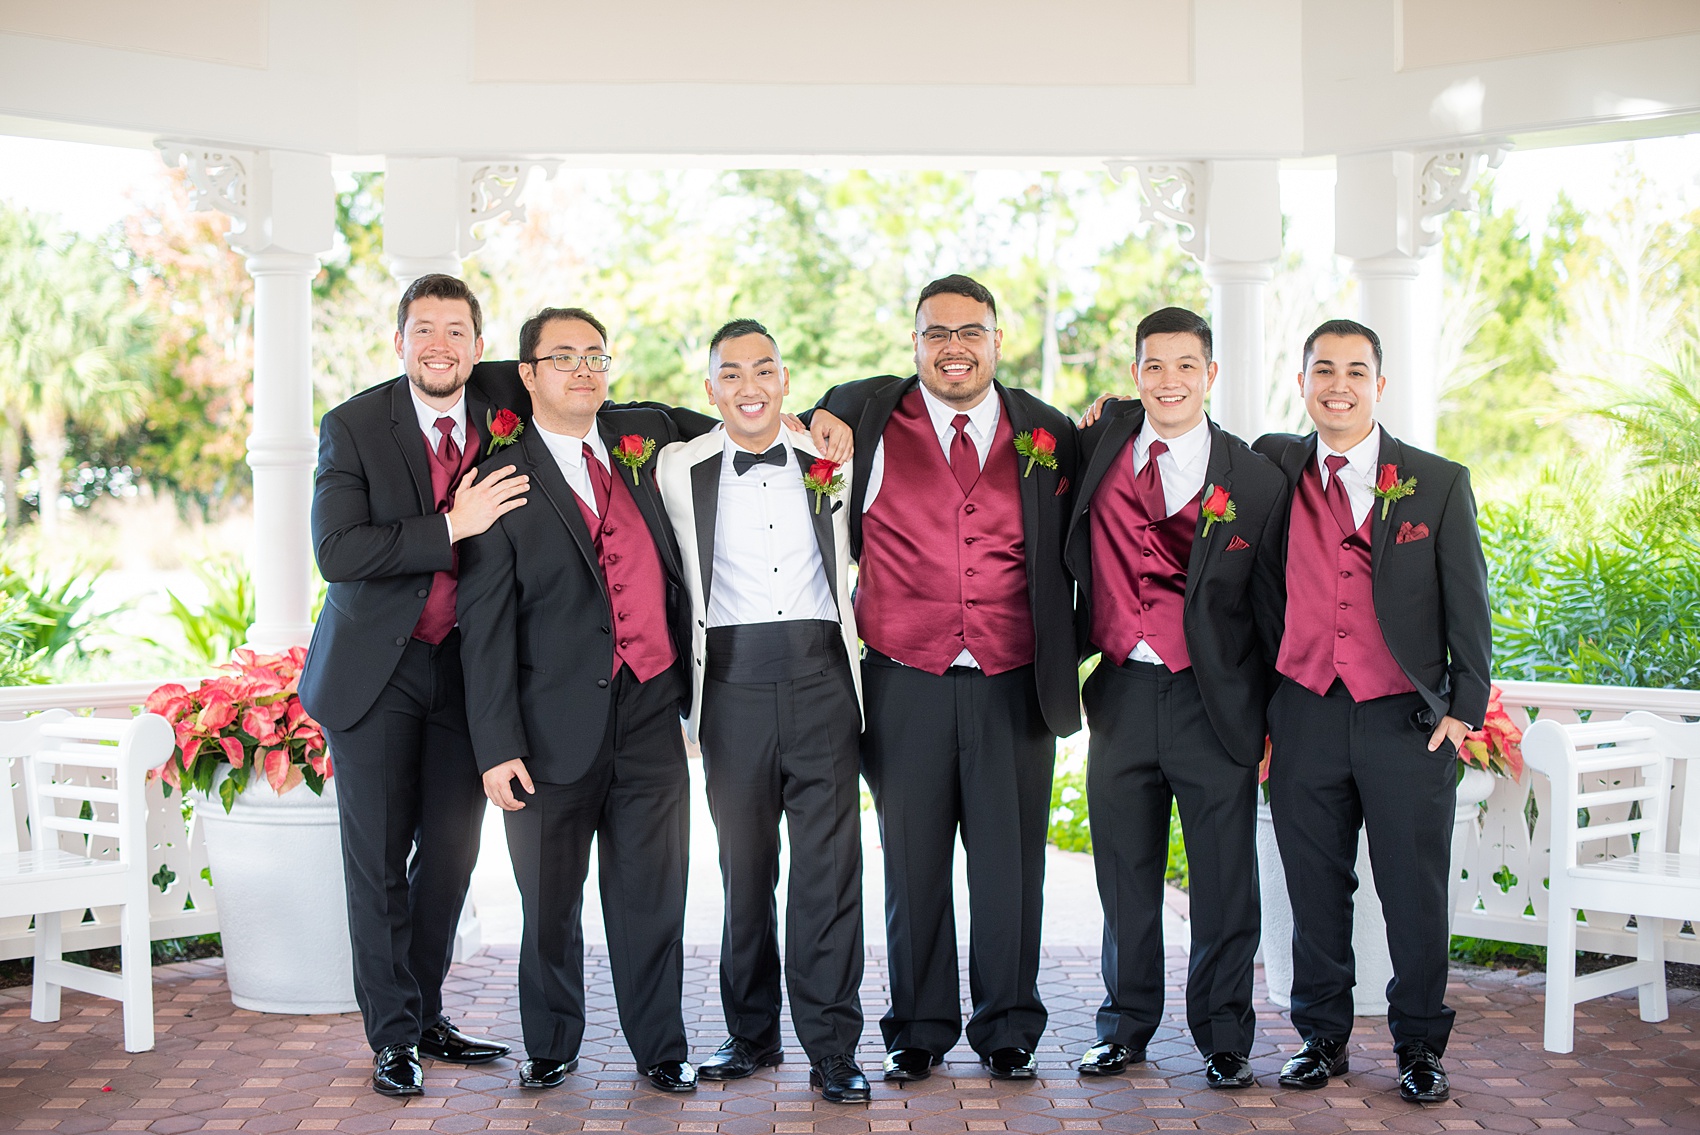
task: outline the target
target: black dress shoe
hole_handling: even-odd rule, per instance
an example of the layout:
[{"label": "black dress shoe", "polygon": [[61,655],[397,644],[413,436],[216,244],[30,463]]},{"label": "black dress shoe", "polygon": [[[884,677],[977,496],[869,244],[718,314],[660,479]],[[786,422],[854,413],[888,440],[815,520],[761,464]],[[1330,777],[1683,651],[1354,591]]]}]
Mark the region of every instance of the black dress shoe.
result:
[{"label": "black dress shoe", "polygon": [[712,1056],[701,1064],[697,1071],[700,1078],[712,1080],[728,1080],[748,1077],[759,1067],[775,1066],[783,1063],[783,1052],[778,1045],[763,1050],[753,1042],[740,1037],[733,1036],[723,1043]]},{"label": "black dress shoe", "polygon": [[904,1047],[890,1050],[883,1061],[883,1078],[888,1081],[920,1081],[929,1077],[932,1068],[942,1064],[943,1058],[926,1049],[917,1047]]},{"label": "black dress shoe", "polygon": [[1010,1047],[997,1049],[982,1057],[982,1065],[988,1069],[993,1078],[1008,1080],[1035,1078],[1037,1072],[1037,1061],[1033,1052],[1020,1048]]},{"label": "black dress shoe", "polygon": [[423,1072],[415,1045],[405,1044],[394,1044],[375,1052],[372,1085],[376,1092],[389,1096],[407,1096],[423,1094]]},{"label": "black dress shoe", "polygon": [[1247,1056],[1237,1052],[1215,1052],[1206,1057],[1206,1080],[1209,1087],[1215,1089],[1235,1089],[1249,1087],[1255,1083],[1255,1078]]},{"label": "black dress shoe", "polygon": [[1088,1049],[1079,1061],[1077,1070],[1080,1074],[1100,1076],[1122,1074],[1130,1063],[1143,1063],[1146,1059],[1146,1049],[1133,1050],[1127,1046],[1113,1042],[1099,1042]]},{"label": "black dress shoe", "polygon": [[1440,1056],[1424,1042],[1414,1042],[1398,1050],[1399,1070],[1399,1091],[1404,1100],[1420,1103],[1438,1103],[1446,1101],[1450,1094],[1448,1077],[1443,1069]]},{"label": "black dress shoe", "polygon": [[508,1054],[510,1047],[504,1043],[475,1039],[458,1030],[444,1017],[422,1033],[417,1048],[421,1054],[437,1060],[472,1065],[484,1063]]},{"label": "black dress shoe", "polygon": [[1282,1087],[1308,1090],[1323,1088],[1332,1076],[1345,1075],[1349,1070],[1347,1042],[1313,1039],[1305,1042],[1299,1051],[1284,1064],[1277,1083]]},{"label": "black dress shoe", "polygon": [[811,1066],[809,1077],[810,1086],[819,1089],[822,1098],[832,1103],[859,1103],[868,1101],[871,1093],[869,1084],[861,1069],[850,1055],[830,1056]]},{"label": "black dress shoe", "polygon": [[650,1068],[645,1073],[653,1086],[659,1090],[669,1092],[690,1092],[696,1090],[698,1077],[696,1069],[687,1061],[670,1060],[661,1062]]},{"label": "black dress shoe", "polygon": [[519,1080],[521,1088],[536,1089],[546,1089],[558,1087],[564,1082],[566,1075],[576,1070],[579,1063],[577,1057],[567,1062],[545,1058],[530,1058],[519,1065]]}]

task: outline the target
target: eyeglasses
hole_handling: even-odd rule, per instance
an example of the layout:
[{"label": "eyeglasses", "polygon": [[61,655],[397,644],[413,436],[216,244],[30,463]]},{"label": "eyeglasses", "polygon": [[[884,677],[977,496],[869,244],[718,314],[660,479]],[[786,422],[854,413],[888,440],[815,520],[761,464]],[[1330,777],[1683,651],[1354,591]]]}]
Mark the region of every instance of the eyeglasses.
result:
[{"label": "eyeglasses", "polygon": [[948,328],[940,326],[931,326],[919,332],[920,339],[930,347],[943,347],[954,336],[963,344],[971,347],[980,345],[992,335],[996,329],[979,325],[970,324],[957,328]]},{"label": "eyeglasses", "polygon": [[548,356],[541,356],[533,360],[533,365],[546,361],[550,363],[556,371],[567,373],[576,371],[581,363],[593,372],[607,372],[611,366],[612,356],[607,354],[587,354],[561,353]]}]

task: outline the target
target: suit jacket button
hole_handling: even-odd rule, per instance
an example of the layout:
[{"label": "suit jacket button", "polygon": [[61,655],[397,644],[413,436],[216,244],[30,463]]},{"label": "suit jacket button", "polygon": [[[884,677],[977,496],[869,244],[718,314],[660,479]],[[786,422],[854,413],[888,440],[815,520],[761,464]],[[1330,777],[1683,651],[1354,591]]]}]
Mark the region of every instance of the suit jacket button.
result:
[{"label": "suit jacket button", "polygon": [[407,640],[405,636],[399,636],[394,640],[394,644],[398,647],[404,647]]},{"label": "suit jacket button", "polygon": [[609,681],[606,679],[599,679],[597,684],[599,688],[607,688],[609,685]]},{"label": "suit jacket button", "polygon": [[429,588],[422,588],[417,591],[417,597],[423,598],[427,598],[429,594]]}]

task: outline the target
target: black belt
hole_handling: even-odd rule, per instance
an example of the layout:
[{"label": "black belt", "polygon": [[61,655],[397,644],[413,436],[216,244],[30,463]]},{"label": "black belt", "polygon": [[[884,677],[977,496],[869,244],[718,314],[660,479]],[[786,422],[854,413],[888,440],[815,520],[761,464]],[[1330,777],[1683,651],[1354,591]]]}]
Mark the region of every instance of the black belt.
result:
[{"label": "black belt", "polygon": [[761,684],[788,681],[820,673],[845,657],[839,623],[822,620],[792,620],[786,621],[713,627],[707,629],[705,677],[718,681],[739,684]]}]

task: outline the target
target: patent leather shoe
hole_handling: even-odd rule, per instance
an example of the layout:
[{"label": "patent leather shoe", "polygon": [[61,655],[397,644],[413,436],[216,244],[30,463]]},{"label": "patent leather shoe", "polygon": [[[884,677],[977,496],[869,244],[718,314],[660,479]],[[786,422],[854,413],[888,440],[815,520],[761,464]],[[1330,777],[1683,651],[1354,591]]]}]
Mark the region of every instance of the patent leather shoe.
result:
[{"label": "patent leather shoe", "polygon": [[420,1054],[436,1060],[471,1065],[484,1063],[506,1055],[510,1050],[508,1045],[499,1042],[476,1039],[459,1031],[444,1017],[422,1033],[417,1047]]},{"label": "patent leather shoe", "polygon": [[1331,1077],[1343,1075],[1349,1071],[1347,1042],[1313,1039],[1305,1042],[1299,1051],[1286,1061],[1277,1081],[1282,1087],[1306,1090],[1323,1088]]},{"label": "patent leather shoe", "polygon": [[698,1076],[696,1069],[687,1061],[669,1060],[660,1062],[647,1070],[645,1074],[653,1086],[662,1091],[679,1093],[696,1091]]},{"label": "patent leather shoe", "polygon": [[1207,1085],[1214,1089],[1235,1089],[1249,1087],[1256,1082],[1249,1060],[1245,1054],[1237,1052],[1216,1052],[1207,1056],[1205,1069]]},{"label": "patent leather shoe", "polygon": [[988,1069],[992,1077],[1005,1080],[1032,1079],[1037,1075],[1037,1061],[1033,1052],[1016,1047],[1008,1047],[994,1050],[982,1057],[982,1065]]},{"label": "patent leather shoe", "polygon": [[883,1061],[883,1078],[887,1081],[919,1081],[929,1078],[932,1068],[942,1064],[943,1058],[927,1049],[916,1047],[903,1047],[890,1050]]},{"label": "patent leather shoe", "polygon": [[1450,1096],[1449,1081],[1438,1054],[1424,1042],[1414,1042],[1398,1050],[1400,1095],[1408,1101],[1427,1104],[1445,1102]]},{"label": "patent leather shoe", "polygon": [[389,1096],[407,1096],[423,1094],[423,1072],[416,1047],[410,1044],[393,1044],[374,1053],[372,1087],[376,1092]]},{"label": "patent leather shoe", "polygon": [[822,1099],[834,1103],[859,1103],[868,1101],[871,1093],[869,1084],[861,1069],[850,1055],[830,1056],[811,1066],[809,1077],[810,1086],[819,1090]]},{"label": "patent leather shoe", "polygon": [[534,1089],[546,1089],[558,1087],[563,1083],[567,1074],[576,1070],[579,1062],[577,1058],[567,1061],[562,1061],[545,1058],[530,1058],[519,1065],[519,1080],[521,1088]]},{"label": "patent leather shoe", "polygon": [[748,1077],[759,1067],[775,1066],[783,1063],[783,1051],[778,1045],[765,1049],[746,1039],[734,1036],[728,1038],[715,1053],[698,1067],[697,1073],[702,1079],[717,1080],[730,1080]]},{"label": "patent leather shoe", "polygon": [[1090,1047],[1083,1055],[1078,1064],[1077,1071],[1082,1075],[1105,1076],[1122,1074],[1130,1063],[1143,1063],[1147,1057],[1145,1049],[1134,1050],[1127,1046],[1114,1042],[1099,1042]]}]

